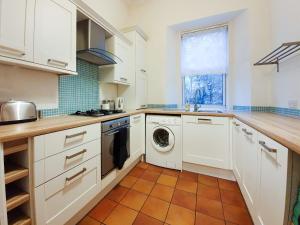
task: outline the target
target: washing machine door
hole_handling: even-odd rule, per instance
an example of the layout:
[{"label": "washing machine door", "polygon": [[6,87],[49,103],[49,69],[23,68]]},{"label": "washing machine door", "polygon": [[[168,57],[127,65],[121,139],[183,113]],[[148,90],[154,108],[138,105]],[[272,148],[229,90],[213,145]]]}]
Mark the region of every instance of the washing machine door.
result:
[{"label": "washing machine door", "polygon": [[152,144],[155,149],[160,152],[166,152],[171,151],[174,146],[175,142],[175,139],[174,135],[170,129],[166,127],[162,126],[158,126],[154,128],[152,132]]}]

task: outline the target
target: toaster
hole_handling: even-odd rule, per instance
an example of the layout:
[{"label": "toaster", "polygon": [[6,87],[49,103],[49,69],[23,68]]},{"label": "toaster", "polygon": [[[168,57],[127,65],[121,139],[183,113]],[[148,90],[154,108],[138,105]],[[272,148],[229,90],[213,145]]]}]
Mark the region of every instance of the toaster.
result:
[{"label": "toaster", "polygon": [[37,115],[36,106],[35,104],[31,102],[21,101],[9,101],[5,102],[0,102],[0,125],[10,124],[17,123],[28,122],[37,120]]}]

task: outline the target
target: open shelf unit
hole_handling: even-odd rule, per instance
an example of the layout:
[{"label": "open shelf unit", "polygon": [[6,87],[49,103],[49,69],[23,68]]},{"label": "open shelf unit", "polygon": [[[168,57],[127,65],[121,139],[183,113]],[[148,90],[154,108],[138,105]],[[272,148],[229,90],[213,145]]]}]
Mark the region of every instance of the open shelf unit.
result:
[{"label": "open shelf unit", "polygon": [[274,64],[277,65],[277,72],[279,72],[279,63],[284,59],[287,57],[292,55],[299,51],[300,51],[300,41],[296,41],[298,42],[290,42],[284,43],[276,49],[260,60],[254,64],[254,66],[263,65],[270,65]]},{"label": "open shelf unit", "polygon": [[8,225],[30,225],[33,223],[31,217],[31,206],[31,187],[30,164],[30,155],[28,143],[28,139],[21,139],[19,140],[2,143],[3,156],[4,172],[5,198],[4,207],[6,204],[7,220]]}]

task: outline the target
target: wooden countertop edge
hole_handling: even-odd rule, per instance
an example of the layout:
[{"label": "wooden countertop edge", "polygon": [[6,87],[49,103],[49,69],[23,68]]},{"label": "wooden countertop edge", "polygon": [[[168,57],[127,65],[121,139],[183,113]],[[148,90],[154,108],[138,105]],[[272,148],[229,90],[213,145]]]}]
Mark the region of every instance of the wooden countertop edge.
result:
[{"label": "wooden countertop edge", "polygon": [[[226,117],[235,118],[255,129],[267,136],[273,139],[286,147],[299,154],[300,154],[300,145],[296,144],[279,134],[279,132],[270,131],[270,129],[264,128],[269,125],[263,121],[259,121],[263,124],[257,125],[247,119],[250,114],[246,115],[246,116],[238,113],[232,112],[219,113],[197,112],[190,112],[169,110],[151,109],[142,109],[129,112],[95,118],[86,117],[70,116],[60,116],[49,118],[43,119],[39,121],[28,123],[18,124],[3,126],[4,127],[13,126],[17,128],[13,129],[9,130],[7,135],[3,134],[6,133],[2,131],[0,126],[0,143],[14,140],[24,138],[32,137],[45,134],[64,130],[97,123],[128,116],[135,115],[140,113],[153,114],[181,115],[208,116]],[[37,125],[37,123],[47,123],[46,119],[47,120],[52,121],[57,121],[62,120],[59,124],[52,124],[39,127],[29,126],[32,125]],[[27,126],[22,129],[17,129],[21,126]],[[69,121],[67,120],[72,118],[75,121]],[[64,117],[67,121],[63,121]],[[292,132],[290,135],[293,136]],[[264,123],[266,126],[263,126]],[[285,132],[289,133],[288,131]]]}]

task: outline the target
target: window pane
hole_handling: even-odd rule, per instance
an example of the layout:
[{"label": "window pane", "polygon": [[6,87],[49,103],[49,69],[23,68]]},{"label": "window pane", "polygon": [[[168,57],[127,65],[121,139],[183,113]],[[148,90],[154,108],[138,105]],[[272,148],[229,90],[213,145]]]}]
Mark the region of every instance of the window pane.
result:
[{"label": "window pane", "polygon": [[224,105],[224,92],[225,94],[224,87],[225,75],[197,75],[195,76],[186,76],[183,78],[184,100],[184,104],[188,103],[192,104],[213,105]]}]

